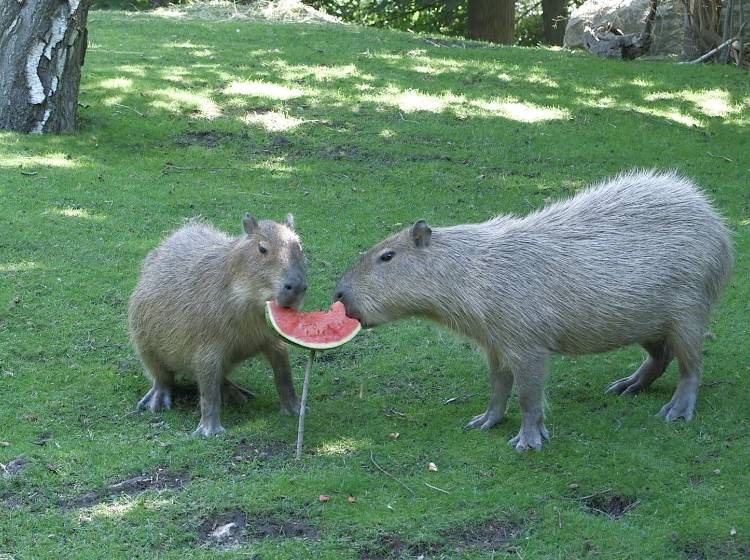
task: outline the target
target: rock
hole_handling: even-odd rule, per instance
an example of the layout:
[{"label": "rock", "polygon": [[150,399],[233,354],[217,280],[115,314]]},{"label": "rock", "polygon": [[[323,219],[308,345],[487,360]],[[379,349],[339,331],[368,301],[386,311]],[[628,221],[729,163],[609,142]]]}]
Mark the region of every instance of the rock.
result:
[{"label": "rock", "polygon": [[[565,31],[564,44],[565,48],[583,48],[584,28],[587,24],[594,28],[611,23],[626,34],[642,32],[644,28],[643,19],[649,8],[649,0],[588,0],[572,12]],[[660,0],[652,32],[652,43],[648,56],[681,55],[683,50],[683,21],[676,0]]]}]

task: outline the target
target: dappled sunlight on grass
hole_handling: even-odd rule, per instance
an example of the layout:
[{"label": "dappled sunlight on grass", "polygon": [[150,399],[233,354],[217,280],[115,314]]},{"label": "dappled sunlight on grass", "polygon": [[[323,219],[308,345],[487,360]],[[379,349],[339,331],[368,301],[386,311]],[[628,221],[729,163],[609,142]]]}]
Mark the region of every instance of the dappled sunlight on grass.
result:
[{"label": "dappled sunlight on grass", "polygon": [[65,153],[50,153],[43,155],[20,155],[4,156],[0,155],[0,168],[12,168],[16,167],[20,168],[39,167],[72,168],[84,166],[80,161],[73,159]]},{"label": "dappled sunlight on grass", "polygon": [[286,80],[292,80],[311,79],[318,82],[327,82],[349,78],[358,78],[364,80],[373,80],[374,76],[367,74],[362,74],[355,64],[339,65],[292,65],[282,60],[272,60],[266,65],[274,68],[274,74],[280,78]]},{"label": "dappled sunlight on grass", "polygon": [[106,219],[106,215],[92,213],[82,208],[54,208],[46,212],[62,216],[72,218],[76,218],[97,221],[103,221]]},{"label": "dappled sunlight on grass", "polygon": [[448,94],[438,96],[424,93],[411,89],[403,91],[391,87],[387,89],[385,93],[369,97],[367,100],[375,101],[384,104],[395,106],[405,113],[409,113],[417,111],[423,111],[436,113],[441,112],[448,107],[454,104],[459,104],[463,102],[463,98]]},{"label": "dappled sunlight on grass", "polygon": [[531,123],[544,121],[565,119],[570,117],[568,110],[551,107],[544,107],[529,103],[512,100],[506,100],[502,101],[498,100],[487,101],[483,100],[471,101],[472,105],[493,114],[504,118],[521,122]]},{"label": "dappled sunlight on grass", "polygon": [[133,80],[129,78],[123,78],[120,77],[116,78],[107,79],[103,80],[98,83],[99,87],[107,89],[116,89],[121,90],[128,91],[132,90]]},{"label": "dappled sunlight on grass", "polygon": [[222,90],[225,95],[239,95],[270,98],[280,100],[286,100],[303,96],[307,94],[302,89],[259,81],[233,81]]},{"label": "dappled sunlight on grass", "polygon": [[347,437],[342,437],[337,439],[325,441],[315,448],[314,453],[319,455],[340,456],[351,454],[373,444],[370,440],[359,440]]},{"label": "dappled sunlight on grass", "polygon": [[695,118],[680,111],[676,108],[660,108],[656,106],[647,107],[643,107],[635,105],[628,105],[627,108],[635,112],[663,118],[683,125],[695,127],[701,127],[705,126],[703,122]]},{"label": "dappled sunlight on grass", "polygon": [[136,499],[127,497],[120,501],[104,502],[83,510],[79,514],[78,521],[84,523],[89,522],[96,518],[112,518],[119,519],[137,507],[141,507],[148,510],[157,510],[165,508],[173,504],[173,500],[159,499],[149,500],[141,498]]},{"label": "dappled sunlight on grass", "polygon": [[259,125],[269,132],[279,132],[291,130],[302,124],[306,123],[307,121],[288,115],[282,112],[270,111],[266,112],[251,112],[240,119],[248,125]]},{"label": "dappled sunlight on grass", "polygon": [[187,110],[197,113],[197,116],[208,119],[214,119],[222,116],[222,112],[218,104],[208,97],[208,95],[182,90],[171,89],[158,89],[153,95],[163,98],[154,100],[150,103],[153,107],[167,110],[176,113],[181,113]]},{"label": "dappled sunlight on grass", "polygon": [[16,262],[12,262],[0,263],[0,273],[5,273],[22,272],[41,268],[40,264],[34,261],[18,261]]}]

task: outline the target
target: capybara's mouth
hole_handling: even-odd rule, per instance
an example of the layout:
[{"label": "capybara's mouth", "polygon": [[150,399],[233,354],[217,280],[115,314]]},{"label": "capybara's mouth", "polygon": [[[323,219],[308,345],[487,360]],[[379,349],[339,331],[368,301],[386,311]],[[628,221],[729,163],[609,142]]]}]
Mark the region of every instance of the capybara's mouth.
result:
[{"label": "capybara's mouth", "polygon": [[302,304],[304,298],[296,297],[289,297],[277,296],[275,299],[276,303],[281,307],[290,308],[298,311]]}]

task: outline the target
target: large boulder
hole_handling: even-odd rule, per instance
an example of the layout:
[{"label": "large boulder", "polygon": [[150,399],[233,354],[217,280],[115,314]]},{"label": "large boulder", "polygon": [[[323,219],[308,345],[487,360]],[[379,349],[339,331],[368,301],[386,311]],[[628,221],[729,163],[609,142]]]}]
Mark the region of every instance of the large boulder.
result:
[{"label": "large boulder", "polygon": [[[583,48],[584,25],[589,25],[593,28],[611,23],[626,34],[641,32],[644,28],[643,19],[649,8],[649,0],[588,0],[572,12],[566,27],[563,45],[568,48]],[[649,56],[680,55],[683,51],[683,17],[678,7],[678,0],[660,0],[657,7],[657,12],[652,32],[652,44],[649,52]]]}]

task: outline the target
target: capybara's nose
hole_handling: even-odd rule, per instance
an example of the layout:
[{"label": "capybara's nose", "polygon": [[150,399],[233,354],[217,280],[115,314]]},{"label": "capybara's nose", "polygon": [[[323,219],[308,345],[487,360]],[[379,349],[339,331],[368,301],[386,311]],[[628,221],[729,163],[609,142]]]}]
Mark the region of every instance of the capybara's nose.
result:
[{"label": "capybara's nose", "polygon": [[294,280],[292,281],[288,281],[284,284],[284,288],[285,292],[295,295],[299,295],[305,293],[308,287],[307,281],[301,280]]}]

